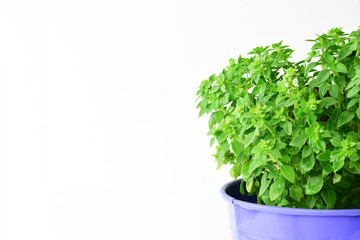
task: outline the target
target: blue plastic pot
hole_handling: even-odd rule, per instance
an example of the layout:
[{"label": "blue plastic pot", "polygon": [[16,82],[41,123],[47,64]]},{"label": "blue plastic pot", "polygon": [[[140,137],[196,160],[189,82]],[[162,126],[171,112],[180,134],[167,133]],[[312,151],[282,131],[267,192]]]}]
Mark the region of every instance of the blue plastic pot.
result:
[{"label": "blue plastic pot", "polygon": [[291,208],[276,207],[257,204],[256,196],[241,195],[239,191],[241,179],[231,182],[225,185],[221,188],[221,194],[228,203],[230,215],[230,221],[233,240],[360,240],[360,209],[332,210],[318,210]]}]

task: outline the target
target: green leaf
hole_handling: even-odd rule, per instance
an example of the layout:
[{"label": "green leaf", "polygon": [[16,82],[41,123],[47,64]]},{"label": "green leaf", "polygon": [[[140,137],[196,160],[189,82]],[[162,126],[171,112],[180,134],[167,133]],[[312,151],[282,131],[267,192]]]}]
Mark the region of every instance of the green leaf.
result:
[{"label": "green leaf", "polygon": [[269,151],[269,154],[272,158],[277,159],[281,159],[282,157],[282,155],[278,149],[273,149]]},{"label": "green leaf", "polygon": [[340,52],[337,59],[340,61],[341,60],[345,58],[351,54],[352,53],[352,49],[351,51],[348,47],[343,47]]},{"label": "green leaf", "polygon": [[324,189],[321,193],[321,195],[324,200],[326,204],[328,209],[333,209],[336,201],[336,193],[332,190],[328,188]]},{"label": "green leaf", "polygon": [[201,107],[199,113],[198,117],[200,118],[202,115],[206,113],[206,107]]},{"label": "green leaf", "polygon": [[350,156],[350,160],[353,161],[358,161],[360,158],[360,156],[356,153],[358,152],[353,152]]},{"label": "green leaf", "polygon": [[360,78],[355,77],[355,78],[352,79],[348,84],[345,89],[346,90],[350,89],[351,88],[355,85],[359,85],[360,83]]},{"label": "green leaf", "polygon": [[273,201],[279,197],[284,193],[285,189],[285,182],[284,178],[278,178],[275,182],[271,184],[270,189],[270,200]]},{"label": "green leaf", "polygon": [[347,69],[345,65],[342,63],[337,63],[339,64],[335,65],[334,69],[338,72],[345,73],[347,73]]},{"label": "green leaf", "polygon": [[334,159],[333,164],[334,172],[336,172],[340,170],[344,165],[345,163],[344,159],[346,158],[344,157],[339,157],[341,156],[337,157]]},{"label": "green leaf", "polygon": [[335,184],[341,181],[342,176],[338,174],[334,174],[333,183],[334,184]]},{"label": "green leaf", "polygon": [[295,181],[295,171],[293,167],[286,165],[282,165],[281,168],[281,172],[287,180],[288,180],[292,183],[296,182]]},{"label": "green leaf", "polygon": [[302,158],[306,158],[306,157],[310,156],[310,155],[313,151],[311,147],[309,145],[305,145],[302,151]]},{"label": "green leaf", "polygon": [[334,138],[330,139],[331,144],[336,147],[340,147],[341,145],[341,139],[337,138]]},{"label": "green leaf", "polygon": [[227,151],[226,150],[222,150],[219,152],[218,159],[218,166],[221,166],[222,164],[222,160],[223,160],[225,155]]},{"label": "green leaf", "polygon": [[283,106],[287,107],[292,106],[296,101],[296,99],[294,98],[289,98],[285,103],[285,105]]},{"label": "green leaf", "polygon": [[241,181],[240,188],[240,193],[243,195],[245,195],[244,182],[243,178]]},{"label": "green leaf", "polygon": [[247,192],[251,193],[252,191],[254,179],[252,176],[247,182],[246,180],[246,188]]},{"label": "green leaf", "polygon": [[337,124],[337,127],[340,127],[345,124],[352,120],[354,118],[355,114],[351,112],[345,111],[344,112],[343,111],[339,117]]},{"label": "green leaf", "polygon": [[[316,147],[322,151],[325,151],[326,149],[326,144],[324,140],[322,139],[318,139],[320,140],[316,141],[315,146]],[[319,152],[317,151],[316,151],[317,153]]]},{"label": "green leaf", "polygon": [[291,135],[292,133],[292,123],[289,121],[285,122],[285,123],[283,127],[284,130],[286,134]]},{"label": "green leaf", "polygon": [[313,169],[313,168],[315,164],[315,159],[314,154],[311,154],[310,156],[306,158],[302,158],[300,162],[300,169],[303,175],[304,174],[308,172]]},{"label": "green leaf", "polygon": [[242,147],[240,142],[236,140],[235,140],[233,141],[232,141],[231,145],[234,152],[237,156],[238,156],[243,148],[244,147]]},{"label": "green leaf", "polygon": [[271,182],[271,180],[267,180],[268,173],[266,172],[268,171],[265,171],[261,179],[260,189],[258,195],[260,198],[262,194],[266,191],[269,186]]},{"label": "green leaf", "polygon": [[240,176],[241,172],[241,165],[233,165],[233,166],[230,170],[230,174],[233,179],[235,180]]},{"label": "green leaf", "polygon": [[328,90],[329,89],[329,85],[325,83],[324,83],[320,86],[319,90],[319,94],[321,98],[323,98]]},{"label": "green leaf", "polygon": [[255,131],[247,135],[244,141],[244,148],[247,148],[250,144],[254,142],[255,138]]},{"label": "green leaf", "polygon": [[337,85],[332,85],[329,90],[330,95],[335,98],[338,98],[339,93],[339,89]]},{"label": "green leaf", "polygon": [[222,111],[217,111],[216,113],[215,111],[215,116],[216,122],[220,123],[223,119],[224,117],[224,112]]},{"label": "green leaf", "polygon": [[212,147],[215,142],[215,137],[212,137],[210,141],[210,147]]},{"label": "green leaf", "polygon": [[317,118],[315,114],[308,114],[306,117],[306,121],[308,122],[309,126],[315,125],[313,124],[315,123]]},{"label": "green leaf", "polygon": [[317,64],[317,62],[311,62],[306,68],[305,72],[304,73],[304,74],[308,74]]},{"label": "green leaf", "polygon": [[324,97],[326,98],[322,98],[320,102],[319,107],[322,108],[325,106],[327,106],[325,107],[333,105],[339,102],[338,101],[338,100],[335,99],[331,97]]},{"label": "green leaf", "polygon": [[317,201],[319,197],[317,196],[319,195],[309,195],[311,196],[307,196],[306,199],[306,205],[308,209],[312,209],[315,205],[315,204]]},{"label": "green leaf", "polygon": [[320,71],[318,75],[317,74],[317,78],[309,83],[309,86],[314,87],[318,87],[330,77],[330,70],[327,69],[325,70]]},{"label": "green leaf", "polygon": [[330,157],[331,151],[329,150],[325,150],[327,151],[320,153],[321,154],[317,155],[317,159],[320,161],[324,162],[328,162],[330,161]]},{"label": "green leaf", "polygon": [[356,114],[359,120],[360,118],[360,107],[359,107],[356,112]]},{"label": "green leaf", "polygon": [[303,134],[297,136],[291,141],[289,145],[292,146],[296,147],[300,147],[304,145],[308,137],[307,136],[304,132]]},{"label": "green leaf", "polygon": [[335,77],[334,81],[339,88],[340,92],[341,91],[344,89],[345,85],[345,77],[343,76],[339,76]]},{"label": "green leaf", "polygon": [[351,98],[357,95],[360,90],[360,86],[354,86],[354,87],[350,89],[350,90],[347,94],[347,98]]},{"label": "green leaf", "polygon": [[224,92],[226,91],[226,86],[224,85],[222,85],[220,89],[223,93]]},{"label": "green leaf", "polygon": [[317,193],[322,189],[323,185],[323,180],[321,176],[321,175],[319,176],[314,176],[310,177],[306,184],[305,189],[305,194],[308,195],[312,195]]},{"label": "green leaf", "polygon": [[358,99],[353,99],[348,103],[347,108],[348,109],[350,109],[352,107],[357,103],[358,103]]},{"label": "green leaf", "polygon": [[290,195],[295,201],[299,202],[303,197],[303,193],[302,189],[299,185],[295,184],[290,188]]},{"label": "green leaf", "polygon": [[249,162],[247,162],[244,164],[243,164],[241,173],[244,180],[246,181],[251,175],[250,171],[249,170],[251,162],[250,160]]},{"label": "green leaf", "polygon": [[227,138],[227,136],[223,131],[217,138],[218,142],[220,143],[224,142]]},{"label": "green leaf", "polygon": [[211,91],[211,93],[216,93],[220,88],[220,86],[218,85],[214,85]]},{"label": "green leaf", "polygon": [[257,158],[254,158],[250,165],[249,169],[249,173],[252,174],[255,169],[256,171],[256,169],[265,165],[266,165],[267,161],[267,159],[265,155],[262,155]]}]

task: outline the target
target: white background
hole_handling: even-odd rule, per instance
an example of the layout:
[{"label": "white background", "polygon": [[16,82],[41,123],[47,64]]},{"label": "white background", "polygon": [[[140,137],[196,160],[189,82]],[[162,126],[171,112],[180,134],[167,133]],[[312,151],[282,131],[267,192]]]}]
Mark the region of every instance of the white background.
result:
[{"label": "white background", "polygon": [[64,0],[60,1],[38,0],[1,0],[1,86],[2,94],[0,188],[0,240],[85,240],[142,239],[171,240],[190,239],[223,240],[230,239],[227,208],[219,193],[219,188],[226,182],[231,180],[226,167],[216,172],[207,135],[207,117],[198,119],[194,103],[196,90],[201,81],[226,66],[228,59],[249,52],[253,47],[283,41],[295,49],[294,61],[305,57],[311,44],[304,41],[333,27],[342,27],[347,33],[360,26],[360,0],[287,1],[251,0],[226,1],[164,0],[143,1],[95,0]]}]

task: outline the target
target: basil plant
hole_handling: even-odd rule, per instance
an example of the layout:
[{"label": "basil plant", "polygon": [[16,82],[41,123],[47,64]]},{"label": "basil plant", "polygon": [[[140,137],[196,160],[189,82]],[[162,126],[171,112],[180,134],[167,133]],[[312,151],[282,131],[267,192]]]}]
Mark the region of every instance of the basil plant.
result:
[{"label": "basil plant", "polygon": [[215,144],[216,151],[214,155],[218,168],[229,163],[232,167],[229,174],[235,179],[242,177],[240,192],[245,193],[244,181],[248,194],[257,196],[258,203],[273,206],[315,209],[333,209],[360,208],[360,144],[359,140],[360,128],[360,57],[360,28],[349,34],[344,33],[341,28],[334,28],[325,34],[319,35],[313,40],[306,40],[314,43],[305,60],[294,62],[290,61],[293,50],[281,42],[264,47],[256,47],[245,57],[229,60],[229,65],[217,75],[212,75],[201,83],[197,93],[198,99],[199,117],[206,113],[210,115],[208,123],[211,147]]}]

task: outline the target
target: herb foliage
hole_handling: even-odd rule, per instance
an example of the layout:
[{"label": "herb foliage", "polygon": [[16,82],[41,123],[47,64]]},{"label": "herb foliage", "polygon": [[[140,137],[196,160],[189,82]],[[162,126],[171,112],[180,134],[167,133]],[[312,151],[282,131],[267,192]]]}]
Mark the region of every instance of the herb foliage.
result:
[{"label": "herb foliage", "polygon": [[241,56],[237,59],[229,59],[229,65],[217,75],[213,74],[201,83],[197,93],[198,99],[199,117],[206,113],[210,115],[209,124],[210,146],[216,145],[215,157],[219,169],[224,164],[232,165],[230,173],[234,180],[241,176],[246,183],[246,190],[251,194],[257,194],[258,203],[283,207],[330,209],[337,208],[342,209],[355,207],[360,208],[360,144],[359,140],[360,130],[360,28],[349,34],[344,33],[341,28],[334,28],[325,34],[317,35],[317,39],[309,40],[314,43],[306,59],[297,63],[289,61],[293,50],[281,42],[264,47],[257,47],[252,50],[247,58]]}]

